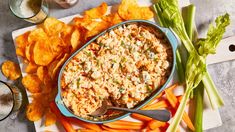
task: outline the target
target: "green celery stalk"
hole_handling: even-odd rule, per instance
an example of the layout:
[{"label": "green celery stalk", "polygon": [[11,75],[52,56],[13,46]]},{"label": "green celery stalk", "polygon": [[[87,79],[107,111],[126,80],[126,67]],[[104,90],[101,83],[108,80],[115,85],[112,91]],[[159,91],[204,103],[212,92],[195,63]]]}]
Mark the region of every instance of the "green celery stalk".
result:
[{"label": "green celery stalk", "polygon": [[[176,51],[176,67],[178,74],[179,83],[182,84],[185,82],[185,71],[184,71],[186,62],[184,62],[184,60],[181,56],[182,53],[180,47],[178,47]],[[168,22],[163,21],[166,19],[162,18],[162,15],[157,15],[157,20],[161,26],[166,27],[170,28],[168,27],[170,26],[166,23]],[[154,5],[153,8],[156,13],[157,11],[157,7],[158,9],[161,8],[157,5]]]},{"label": "green celery stalk", "polygon": [[[185,28],[188,36],[192,42],[193,42],[195,35],[194,36],[195,31],[194,33],[195,25],[195,15],[196,7],[192,4],[189,5],[182,8],[182,16],[184,23]],[[194,92],[191,93],[191,98],[193,98],[193,94]]]},{"label": "green celery stalk", "polygon": [[[156,12],[160,19],[165,19],[161,21],[165,23],[166,23],[167,27],[171,27],[181,40],[187,50],[189,54],[188,60],[187,61],[185,74],[186,86],[186,90],[182,100],[170,126],[168,127],[167,131],[170,132],[175,132],[177,129],[180,122],[182,118],[183,112],[190,94],[195,87],[197,87],[203,78],[205,73],[207,72],[206,67],[206,56],[214,51],[220,39],[220,37],[225,32],[218,32],[221,31],[225,31],[225,27],[229,24],[229,18],[228,14],[221,16],[216,19],[216,27],[210,26],[209,30],[208,31],[208,35],[206,39],[201,39],[196,45],[198,50],[197,51],[189,38],[185,29],[184,24],[182,17],[178,8],[178,1],[176,0],[160,0],[155,6],[157,12]],[[218,38],[213,36],[215,35],[219,35]],[[209,44],[209,46],[213,49],[211,49],[206,45]]]},{"label": "green celery stalk", "polygon": [[194,97],[195,112],[194,115],[194,122],[195,132],[202,132],[203,130],[203,104],[204,106],[203,102],[204,103],[203,99],[204,95],[204,86],[202,82],[200,82],[198,86],[197,87],[196,89],[195,87],[194,94],[195,94]]},{"label": "green celery stalk", "polygon": [[220,107],[224,105],[223,99],[219,96],[218,90],[216,89],[215,84],[214,84],[212,79],[211,78],[211,77],[207,71],[205,75],[202,80],[202,81],[206,90],[210,103],[213,109],[219,108]]},{"label": "green celery stalk", "polygon": [[[195,132],[202,132],[203,130],[203,106],[204,86],[202,82],[202,80],[196,88],[195,88],[193,92],[191,92],[191,97],[192,97],[194,93],[194,105],[195,109],[194,114],[194,122]],[[197,36],[193,34],[196,33],[195,22],[195,12],[196,8],[194,5],[190,5],[185,7],[182,9],[182,14],[186,30],[187,33],[189,37],[192,42],[195,40],[193,39],[198,39],[195,37]]]},{"label": "green celery stalk", "polygon": [[[195,132],[202,132],[203,130],[203,107],[204,103],[203,99],[204,95],[204,85],[201,81],[197,87],[194,90],[191,94],[192,97],[194,93],[194,103],[195,107],[194,116],[194,122]],[[186,30],[188,35],[193,43],[194,39],[197,39],[195,35],[193,34],[196,32],[195,23],[195,10],[196,10],[195,6],[191,5],[188,6],[184,8],[183,9],[182,13],[185,25]]]},{"label": "green celery stalk", "polygon": [[191,4],[187,6],[182,8],[182,16],[184,21],[185,27],[187,34],[191,41],[193,41],[194,34],[194,30],[195,22],[194,23],[195,19],[195,13],[196,7],[192,4]]}]

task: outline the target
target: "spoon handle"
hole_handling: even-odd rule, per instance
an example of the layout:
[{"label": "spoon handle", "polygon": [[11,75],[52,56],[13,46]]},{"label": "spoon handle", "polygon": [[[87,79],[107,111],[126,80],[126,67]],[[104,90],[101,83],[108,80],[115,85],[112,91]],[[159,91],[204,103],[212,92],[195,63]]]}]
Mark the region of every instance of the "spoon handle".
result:
[{"label": "spoon handle", "polygon": [[171,114],[168,110],[138,110],[125,108],[113,107],[109,107],[108,109],[118,110],[127,112],[131,113],[135,113],[150,117],[151,118],[161,121],[166,122],[170,120]]}]

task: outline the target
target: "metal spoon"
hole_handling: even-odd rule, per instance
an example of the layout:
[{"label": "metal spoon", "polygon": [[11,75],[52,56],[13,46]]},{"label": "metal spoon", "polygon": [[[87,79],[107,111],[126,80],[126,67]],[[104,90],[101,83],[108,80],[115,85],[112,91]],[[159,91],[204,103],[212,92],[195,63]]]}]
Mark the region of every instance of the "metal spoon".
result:
[{"label": "metal spoon", "polygon": [[171,114],[168,110],[140,110],[124,108],[108,106],[107,101],[105,100],[102,102],[102,106],[92,113],[89,115],[96,117],[103,115],[107,112],[108,109],[123,111],[131,113],[135,113],[150,117],[151,118],[161,121],[166,122],[170,120]]}]

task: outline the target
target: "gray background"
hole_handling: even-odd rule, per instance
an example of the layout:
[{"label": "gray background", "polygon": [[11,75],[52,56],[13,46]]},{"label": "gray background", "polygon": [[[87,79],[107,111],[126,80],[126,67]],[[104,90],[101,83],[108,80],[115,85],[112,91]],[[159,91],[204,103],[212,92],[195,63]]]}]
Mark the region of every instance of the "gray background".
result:
[{"label": "gray background", "polygon": [[[219,127],[208,130],[208,132],[230,132],[235,131],[235,89],[234,91],[235,83],[235,61],[228,61],[230,62],[225,62],[208,66],[209,72],[210,72],[215,83],[218,88],[219,92],[223,98],[225,102],[225,106],[220,109],[220,113],[222,118],[223,126]],[[229,12],[232,19],[232,23],[226,32],[225,37],[235,35],[235,4],[234,0],[191,0],[191,2],[195,4],[197,8],[196,18],[196,22],[198,30],[200,36],[204,36],[210,22],[217,16],[225,12]],[[18,29],[32,25],[19,19],[12,15],[8,7],[8,0],[1,0],[0,3],[0,64],[5,60],[12,60],[17,62],[13,41],[11,37],[11,32]],[[100,4],[102,0],[80,0],[78,4],[74,7],[69,9],[62,9],[58,6],[50,2],[50,16],[59,18],[78,13],[80,13],[84,10],[91,8]],[[33,123],[28,121],[25,118],[24,112],[24,107],[23,107],[19,116],[16,120],[7,119],[0,122],[0,132],[6,132],[4,131],[13,132],[24,132],[28,131],[30,132],[35,131],[34,128]],[[120,2],[119,0],[105,0],[109,5],[116,4]],[[7,81],[5,77],[0,72],[0,80]]]}]

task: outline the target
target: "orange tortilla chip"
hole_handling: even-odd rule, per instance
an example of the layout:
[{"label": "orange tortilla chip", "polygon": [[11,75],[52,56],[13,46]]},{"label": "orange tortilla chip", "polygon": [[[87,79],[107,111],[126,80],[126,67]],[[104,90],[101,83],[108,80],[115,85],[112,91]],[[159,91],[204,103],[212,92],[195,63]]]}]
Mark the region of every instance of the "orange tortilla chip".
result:
[{"label": "orange tortilla chip", "polygon": [[51,50],[50,47],[50,42],[46,41],[44,43],[40,42],[35,43],[35,45],[33,51],[33,56],[34,60],[37,65],[47,66],[48,64],[52,62],[52,61],[55,57],[55,56]]},{"label": "orange tortilla chip", "polygon": [[108,22],[102,21],[100,22],[98,22],[96,26],[91,30],[86,33],[86,38],[94,36],[98,34],[107,29],[110,25]]},{"label": "orange tortilla chip", "polygon": [[105,14],[107,11],[108,6],[104,1],[102,4],[95,8],[93,8],[89,10],[85,11],[84,15],[85,13],[85,17],[86,16],[90,17],[92,19],[101,18],[104,14],[105,16]]},{"label": "orange tortilla chip", "polygon": [[49,126],[55,124],[56,122],[56,115],[53,113],[52,113],[50,109],[48,109],[45,114],[45,124],[44,122],[45,126]]},{"label": "orange tortilla chip", "polygon": [[26,66],[25,71],[27,73],[36,73],[38,66],[35,64],[31,62]]},{"label": "orange tortilla chip", "polygon": [[17,47],[16,50],[16,55],[18,56],[25,57],[25,50],[26,49]]},{"label": "orange tortilla chip", "polygon": [[41,66],[37,68],[37,75],[40,80],[41,80],[42,82],[47,74],[47,72],[46,67],[42,66]]},{"label": "orange tortilla chip", "polygon": [[153,18],[153,14],[154,15],[152,11],[151,11],[149,7],[142,7],[138,6],[138,4],[136,0],[122,0],[121,4],[120,4],[118,9],[118,13],[122,18],[126,20],[137,19],[143,19],[147,20]]},{"label": "orange tortilla chip", "polygon": [[59,70],[63,64],[69,56],[70,55],[66,53],[63,57],[64,58],[62,58],[59,60],[54,61],[50,64],[48,69],[48,73],[52,79],[56,79],[55,78]]},{"label": "orange tortilla chip", "polygon": [[64,43],[63,39],[60,38],[55,36],[56,37],[50,37],[50,45],[49,45],[51,50],[55,56],[59,55],[64,49],[65,46],[66,48],[67,44]]},{"label": "orange tortilla chip", "polygon": [[[56,85],[55,81],[57,80],[54,81],[52,80],[48,73],[46,74],[45,74],[43,82],[44,84],[43,92],[46,93],[50,93],[54,91],[55,91],[56,88],[55,86]],[[54,90],[53,88],[54,86],[55,88]]]},{"label": "orange tortilla chip", "polygon": [[35,42],[39,41],[43,41],[48,39],[48,35],[46,34],[42,28],[38,28],[30,32],[30,34],[28,36],[28,40],[29,44],[35,43]]},{"label": "orange tortilla chip", "polygon": [[24,77],[23,76],[22,82],[23,86],[30,92],[32,93],[36,93],[41,92],[42,88],[41,90],[41,82],[39,78],[38,79],[37,75],[29,74],[27,75]]},{"label": "orange tortilla chip", "polygon": [[28,36],[30,32],[27,32],[17,37],[16,38],[15,42],[16,42],[17,47],[25,49],[23,48],[27,47],[25,46],[28,45]]},{"label": "orange tortilla chip", "polygon": [[70,44],[71,42],[72,47],[72,51],[74,51],[81,47],[80,35],[81,37],[79,30],[77,29],[75,29],[72,34],[71,37]]},{"label": "orange tortilla chip", "polygon": [[119,15],[118,13],[112,13],[114,14],[110,14],[102,17],[102,20],[107,22],[110,23],[110,26],[117,24],[124,21]]},{"label": "orange tortilla chip", "polygon": [[15,80],[19,78],[21,76],[21,72],[19,66],[19,65],[14,62],[10,61],[6,61],[2,63],[1,69],[4,76],[11,80]]},{"label": "orange tortilla chip", "polygon": [[26,109],[26,114],[27,118],[31,121],[37,121],[41,119],[44,113],[45,108],[38,102],[40,101],[33,101],[32,103],[28,104],[27,108]]},{"label": "orange tortilla chip", "polygon": [[45,31],[49,36],[54,35],[59,35],[60,32],[62,32],[65,25],[66,24],[62,22],[55,18],[50,17],[46,19],[43,24],[43,27]]},{"label": "orange tortilla chip", "polygon": [[33,43],[34,44],[27,45],[25,49],[25,57],[26,57],[28,61],[33,61],[33,51],[35,44]]}]

